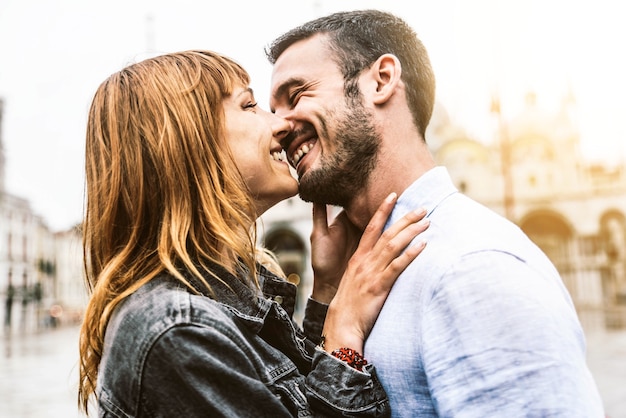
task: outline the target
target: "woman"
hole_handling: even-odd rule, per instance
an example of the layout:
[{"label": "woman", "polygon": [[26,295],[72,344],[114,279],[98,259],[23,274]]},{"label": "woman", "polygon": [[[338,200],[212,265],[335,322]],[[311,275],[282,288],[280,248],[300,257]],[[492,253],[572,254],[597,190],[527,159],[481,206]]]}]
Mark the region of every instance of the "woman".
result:
[{"label": "woman", "polygon": [[97,400],[100,416],[148,417],[177,416],[279,417],[284,416],[340,415],[387,416],[387,397],[376,379],[374,370],[358,353],[395,278],[423,249],[423,243],[405,248],[427,225],[421,213],[412,213],[380,235],[396,197],[392,195],[383,204],[361,237],[341,214],[328,226],[324,207],[315,208],[312,240],[315,280],[302,331],[291,319],[295,300],[295,287],[284,280],[271,254],[256,247],[256,219],[273,205],[297,193],[297,183],[282,155],[281,141],[289,141],[289,123],[257,107],[245,70],[229,58],[209,51],[188,51],[151,58],[128,67],[109,77],[97,90],[89,114],[86,142],[86,211],[84,225],[85,269],[92,294],[81,331],[79,404],[86,413],[93,394]]}]

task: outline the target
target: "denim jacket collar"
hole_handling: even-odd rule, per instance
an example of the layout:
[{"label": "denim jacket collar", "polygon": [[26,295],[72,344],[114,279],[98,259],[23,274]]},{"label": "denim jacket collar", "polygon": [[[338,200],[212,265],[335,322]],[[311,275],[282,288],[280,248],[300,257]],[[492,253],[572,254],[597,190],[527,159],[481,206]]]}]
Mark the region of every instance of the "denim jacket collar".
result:
[{"label": "denim jacket collar", "polygon": [[241,272],[241,278],[236,277],[217,264],[211,263],[208,267],[222,280],[217,280],[208,273],[203,276],[213,290],[213,295],[206,289],[198,279],[187,273],[186,278],[196,290],[206,296],[216,300],[247,321],[250,329],[257,333],[262,329],[266,317],[271,309],[274,302],[279,304],[292,317],[295,308],[296,294],[296,286],[277,276],[258,263],[257,272],[261,291],[247,285],[243,276],[248,273]]}]

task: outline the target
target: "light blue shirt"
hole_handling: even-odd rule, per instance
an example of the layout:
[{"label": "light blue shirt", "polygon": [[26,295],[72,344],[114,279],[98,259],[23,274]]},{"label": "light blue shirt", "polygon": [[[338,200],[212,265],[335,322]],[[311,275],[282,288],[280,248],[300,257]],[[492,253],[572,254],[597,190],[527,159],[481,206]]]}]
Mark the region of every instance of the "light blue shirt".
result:
[{"label": "light blue shirt", "polygon": [[402,194],[388,222],[388,226],[413,209],[426,207],[431,223],[429,229],[417,239],[427,239],[427,247],[397,280],[365,345],[364,356],[376,366],[381,381],[390,399],[393,417],[585,417],[604,417],[603,406],[595,383],[586,364],[584,335],[571,299],[557,271],[545,255],[516,225],[460,193],[455,188],[445,168],[437,167],[423,175]]}]

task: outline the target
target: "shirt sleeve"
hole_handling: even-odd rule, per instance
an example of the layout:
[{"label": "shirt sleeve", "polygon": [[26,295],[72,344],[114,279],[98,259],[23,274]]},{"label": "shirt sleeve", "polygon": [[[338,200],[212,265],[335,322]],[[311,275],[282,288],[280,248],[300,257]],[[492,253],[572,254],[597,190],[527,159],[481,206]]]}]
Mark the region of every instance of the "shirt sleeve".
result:
[{"label": "shirt sleeve", "polygon": [[426,308],[422,331],[424,367],[435,406],[440,416],[471,417],[501,416],[512,417],[530,416],[603,417],[602,406],[596,386],[586,365],[584,336],[575,311],[558,277],[535,270],[519,259],[507,253],[493,251],[471,254],[461,259],[439,281]]}]

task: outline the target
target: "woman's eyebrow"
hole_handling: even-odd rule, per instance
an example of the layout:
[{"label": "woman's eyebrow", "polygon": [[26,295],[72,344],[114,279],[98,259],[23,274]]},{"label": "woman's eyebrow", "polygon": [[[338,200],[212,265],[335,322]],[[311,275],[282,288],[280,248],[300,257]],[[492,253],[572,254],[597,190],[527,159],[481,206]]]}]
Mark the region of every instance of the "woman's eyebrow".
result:
[{"label": "woman's eyebrow", "polygon": [[238,97],[239,97],[245,94],[252,94],[250,95],[254,96],[254,92],[252,88],[248,87],[240,92],[240,93],[235,96]]}]

